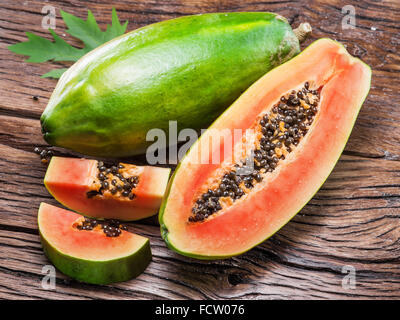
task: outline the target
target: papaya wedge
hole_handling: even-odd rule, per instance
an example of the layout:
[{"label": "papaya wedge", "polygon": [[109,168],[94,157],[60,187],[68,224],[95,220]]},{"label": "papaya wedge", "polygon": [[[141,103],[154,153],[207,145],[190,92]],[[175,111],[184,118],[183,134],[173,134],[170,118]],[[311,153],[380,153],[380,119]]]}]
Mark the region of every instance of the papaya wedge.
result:
[{"label": "papaya wedge", "polygon": [[[170,181],[159,214],[162,236],[170,248],[181,254],[200,259],[222,259],[240,254],[259,244],[274,234],[302,209],[325,181],[337,162],[345,146],[364,100],[370,91],[371,69],[360,60],[351,56],[340,43],[327,39],[321,39],[314,42],[299,55],[268,73],[256,82],[218,118],[191,148],[179,165]],[[234,136],[238,129],[243,134],[236,141],[228,138]],[[220,153],[220,161],[212,161],[216,153]],[[198,161],[205,149],[209,152]],[[213,143],[218,132],[220,139]]]}]

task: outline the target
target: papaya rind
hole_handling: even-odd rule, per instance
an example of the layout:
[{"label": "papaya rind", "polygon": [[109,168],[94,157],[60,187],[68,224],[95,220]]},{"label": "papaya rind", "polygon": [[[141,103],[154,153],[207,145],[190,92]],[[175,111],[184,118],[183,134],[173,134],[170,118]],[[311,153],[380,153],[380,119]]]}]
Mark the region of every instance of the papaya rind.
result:
[{"label": "papaya rind", "polygon": [[40,239],[44,252],[47,257],[59,271],[68,276],[81,282],[106,285],[111,283],[127,281],[140,275],[147,267],[151,261],[152,257],[150,243],[148,238],[140,248],[136,248],[133,252],[121,257],[115,259],[99,261],[83,259],[62,253],[56,248],[45,238],[40,230],[39,215],[38,222]]}]

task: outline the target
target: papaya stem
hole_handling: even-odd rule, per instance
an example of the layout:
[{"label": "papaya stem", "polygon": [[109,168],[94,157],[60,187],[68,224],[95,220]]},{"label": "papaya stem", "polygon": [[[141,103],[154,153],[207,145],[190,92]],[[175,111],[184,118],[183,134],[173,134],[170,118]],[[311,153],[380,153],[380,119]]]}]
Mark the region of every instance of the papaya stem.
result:
[{"label": "papaya stem", "polygon": [[301,23],[297,28],[293,30],[294,33],[298,39],[300,43],[304,42],[308,37],[311,34],[312,30],[311,25],[308,23]]}]

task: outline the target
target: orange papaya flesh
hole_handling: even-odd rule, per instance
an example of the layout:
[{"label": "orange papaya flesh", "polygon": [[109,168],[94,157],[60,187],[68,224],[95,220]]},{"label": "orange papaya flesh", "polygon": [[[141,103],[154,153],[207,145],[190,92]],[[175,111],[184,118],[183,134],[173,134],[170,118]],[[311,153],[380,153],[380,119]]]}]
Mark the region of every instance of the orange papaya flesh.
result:
[{"label": "orange papaya flesh", "polygon": [[[343,46],[331,39],[320,39],[312,44],[296,57],[268,73],[251,86],[237,101],[220,116],[192,147],[175,172],[171,180],[159,214],[162,235],[168,246],[182,254],[201,259],[225,258],[243,253],[271,236],[290,220],[314,195],[332,171],[344,148],[363,102],[370,88],[371,70],[367,65],[348,54]],[[273,154],[279,160],[275,162],[268,159],[264,167],[254,157],[255,174],[244,183],[243,175],[238,176],[243,180],[234,186],[235,177],[227,178],[245,165],[235,160],[248,156],[243,150],[243,145],[252,145],[252,152],[263,152],[260,141],[263,136],[270,143],[274,143]],[[293,129],[293,122],[284,120],[289,113],[275,111],[284,100],[283,109],[295,110],[295,119],[299,114],[299,108],[315,110],[307,121],[298,122],[298,127],[303,123],[307,128],[287,143],[289,136],[281,141],[283,146],[276,146],[278,135]],[[208,146],[218,130],[232,137],[239,128],[244,133],[248,129],[253,129],[253,136],[243,136],[241,141],[231,146],[222,138],[218,144],[212,144],[204,158],[204,145]],[[265,117],[264,127],[274,119],[276,123],[271,138],[259,123]],[[294,103],[289,102],[291,93],[297,96],[299,91],[311,96],[309,100],[300,98]],[[223,178],[233,194],[221,194]],[[221,162],[213,163],[212,157],[219,152]],[[305,110],[306,118],[310,115]]]},{"label": "orange papaya flesh", "polygon": [[99,218],[123,220],[127,221],[136,220],[148,217],[157,213],[166,188],[170,172],[170,168],[164,168],[148,166],[138,166],[122,163],[108,167],[102,162],[95,160],[58,157],[52,157],[44,181],[45,185],[49,192],[62,204],[71,209],[87,216]]}]

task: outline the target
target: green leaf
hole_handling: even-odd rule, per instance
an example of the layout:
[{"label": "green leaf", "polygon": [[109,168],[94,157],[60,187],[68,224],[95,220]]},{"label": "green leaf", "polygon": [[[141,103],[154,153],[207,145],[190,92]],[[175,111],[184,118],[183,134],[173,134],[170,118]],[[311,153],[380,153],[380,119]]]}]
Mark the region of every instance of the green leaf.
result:
[{"label": "green leaf", "polygon": [[107,24],[107,28],[104,34],[106,42],[117,37],[125,33],[127,28],[128,22],[127,20],[123,25],[121,25],[115,9],[114,7],[112,10],[112,22],[111,26]]},{"label": "green leaf", "polygon": [[54,69],[47,73],[41,76],[41,78],[53,78],[57,79],[61,77],[61,75],[68,69],[66,68],[61,68],[59,69]]},{"label": "green leaf", "polygon": [[[102,31],[99,27],[91,11],[89,9],[86,21],[79,18],[62,10],[60,11],[67,28],[66,32],[83,42],[84,48],[77,48],[72,46],[60,37],[51,29],[49,30],[54,40],[54,42],[29,32],[25,32],[29,40],[27,41],[8,46],[9,50],[15,53],[28,56],[27,62],[36,63],[40,63],[50,61],[76,61],[85,54],[102,44],[112,39],[125,33],[127,27],[128,21],[121,25],[116,12],[115,7],[112,10],[112,21],[111,25],[107,25],[106,30]],[[61,71],[53,70],[41,77],[46,77],[59,78],[66,69],[59,69]]]},{"label": "green leaf", "polygon": [[128,21],[126,21],[124,25],[121,25],[119,20],[117,16],[115,8],[113,8],[112,13],[112,24],[107,26],[106,32],[101,31],[91,11],[88,10],[87,20],[85,21],[77,17],[62,10],[60,10],[63,19],[68,28],[66,31],[68,33],[72,36],[81,40],[85,45],[85,51],[88,52],[92,50],[102,44],[116,37],[125,33],[127,27]]},{"label": "green leaf", "polygon": [[53,30],[49,29],[55,41],[53,42],[49,40],[29,32],[25,32],[28,38],[28,41],[15,44],[8,47],[9,50],[15,53],[29,56],[26,62],[39,63],[44,62],[52,60],[59,61],[77,61],[84,53],[83,49],[79,49],[71,46],[56,34]]}]

